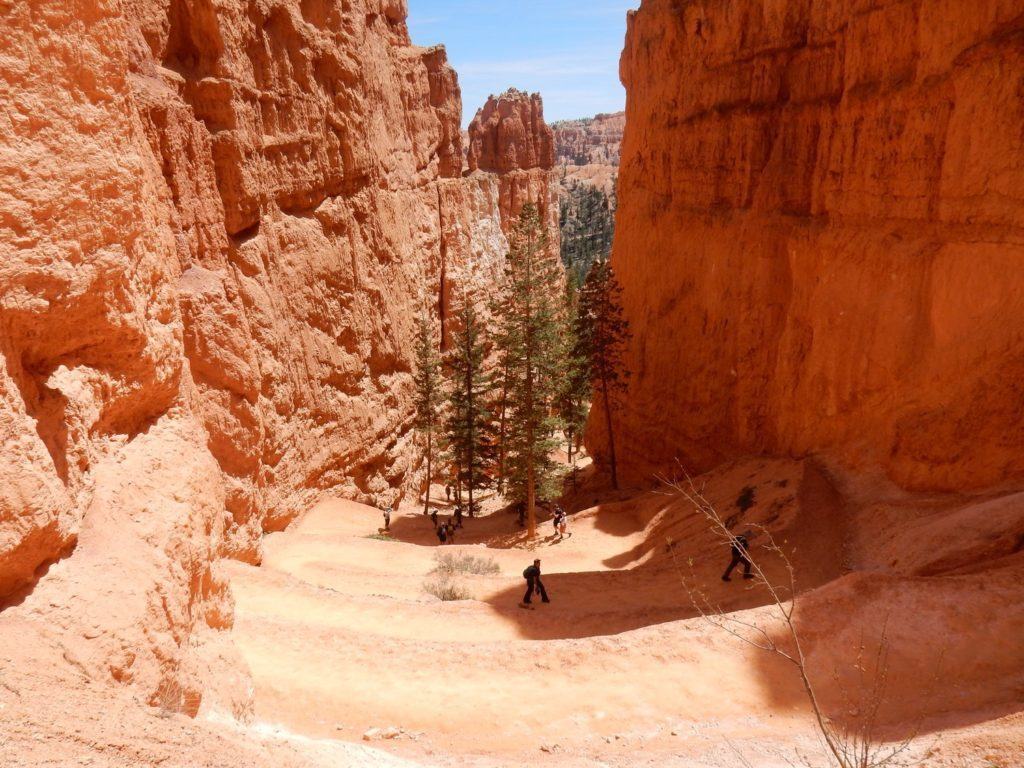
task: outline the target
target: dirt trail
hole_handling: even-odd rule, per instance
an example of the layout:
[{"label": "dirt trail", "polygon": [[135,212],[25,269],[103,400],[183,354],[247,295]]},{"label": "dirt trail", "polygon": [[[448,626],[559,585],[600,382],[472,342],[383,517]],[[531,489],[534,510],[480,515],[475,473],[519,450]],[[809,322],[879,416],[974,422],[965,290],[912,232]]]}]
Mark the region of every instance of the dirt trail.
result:
[{"label": "dirt trail", "polygon": [[[718,578],[725,560],[724,547],[678,500],[652,493],[600,503],[571,516],[570,537],[559,542],[545,523],[537,546],[525,550],[513,516],[496,512],[467,522],[455,546],[438,547],[428,518],[416,511],[395,515],[391,541],[372,538],[381,522],[379,510],[340,500],[325,501],[287,531],[269,536],[262,568],[232,562],[229,569],[237,604],[234,636],[255,677],[257,720],[311,736],[358,740],[368,728],[399,727],[407,734],[382,746],[423,763],[513,765],[539,759],[566,765],[732,764],[732,743],[763,766],[785,763],[774,753],[812,739],[802,695],[791,668],[708,626],[696,615],[680,579],[681,572],[725,607],[765,613],[763,593],[739,579],[724,585]],[[812,643],[821,660],[833,652],[824,638],[839,618],[827,606],[828,600],[851,601],[849,612],[864,611],[909,586],[899,583],[863,586],[858,576],[842,577],[846,532],[835,517],[845,515],[841,498],[818,468],[795,462],[760,462],[741,465],[709,478],[708,493],[722,501],[749,482],[758,488],[758,503],[742,523],[763,522],[785,534],[808,585],[830,582],[808,605],[821,604]],[[463,577],[473,599],[444,603],[422,589],[438,551],[489,556],[500,566],[500,575]],[[553,603],[525,611],[517,606],[524,584],[520,571],[539,556]],[[961,693],[966,706],[991,706],[1011,695],[1013,682],[996,697]],[[803,564],[798,532],[803,528],[816,539]],[[934,588],[921,600],[937,599]]]}]

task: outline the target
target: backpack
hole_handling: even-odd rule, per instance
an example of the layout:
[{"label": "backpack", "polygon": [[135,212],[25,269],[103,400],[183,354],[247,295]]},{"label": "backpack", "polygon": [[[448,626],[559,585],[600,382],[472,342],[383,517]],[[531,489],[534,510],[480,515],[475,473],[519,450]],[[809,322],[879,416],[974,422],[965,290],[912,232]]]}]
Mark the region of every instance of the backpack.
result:
[{"label": "backpack", "polygon": [[528,566],[523,572],[523,577],[528,580],[534,576],[533,571],[533,566]]}]

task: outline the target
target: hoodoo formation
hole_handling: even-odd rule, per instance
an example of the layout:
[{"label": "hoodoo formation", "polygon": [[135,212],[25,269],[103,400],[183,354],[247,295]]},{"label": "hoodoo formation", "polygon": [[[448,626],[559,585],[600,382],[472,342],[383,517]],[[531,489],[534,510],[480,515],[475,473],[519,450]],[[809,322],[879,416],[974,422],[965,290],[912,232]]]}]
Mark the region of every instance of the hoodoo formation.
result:
[{"label": "hoodoo formation", "polygon": [[[1024,475],[1024,167],[1020,164],[1024,74],[1020,3],[862,2],[645,2],[631,17],[620,71],[628,93],[613,263],[624,288],[625,312],[635,331],[626,367],[634,372],[624,398],[619,437],[634,479],[674,470],[677,459],[697,471],[746,453],[827,454],[852,467],[883,472],[906,488],[956,490],[981,488]],[[603,420],[594,413],[589,441],[600,457],[604,451]]]},{"label": "hoodoo formation", "polygon": [[[412,45],[406,0],[0,0],[0,765],[214,768],[731,766],[779,768],[818,749],[822,728],[853,729],[929,768],[1018,768],[1024,750],[1024,600],[1024,46],[1024,8],[1019,0],[637,0],[620,62],[627,112],[547,126],[541,96],[512,88],[485,101],[463,134],[461,86],[444,47]],[[624,384],[609,422],[596,393],[597,322],[578,307],[603,308],[608,353]],[[756,627],[778,649],[800,636],[803,671],[819,685],[813,705],[792,666],[721,627]],[[427,477],[420,398],[431,359],[439,384],[433,477]],[[878,642],[887,691],[852,705],[867,642]],[[660,481],[684,468],[733,533],[716,532],[694,502]],[[557,272],[560,231],[571,231],[571,264]],[[610,483],[608,422],[613,424],[620,488]],[[463,484],[475,478],[479,508],[462,515]],[[762,555],[760,575],[721,572]],[[465,338],[463,379],[453,379],[458,338]],[[542,576],[552,602],[528,599]],[[572,464],[585,420],[587,458]],[[529,250],[544,234],[550,254]]]}]

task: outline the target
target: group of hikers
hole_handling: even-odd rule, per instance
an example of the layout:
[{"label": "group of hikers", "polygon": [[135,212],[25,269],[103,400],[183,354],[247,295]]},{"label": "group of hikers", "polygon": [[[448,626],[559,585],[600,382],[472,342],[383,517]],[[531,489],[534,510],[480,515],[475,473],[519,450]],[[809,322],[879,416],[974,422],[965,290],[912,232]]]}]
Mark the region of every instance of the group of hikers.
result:
[{"label": "group of hikers", "polygon": [[429,516],[435,529],[435,533],[441,545],[455,543],[456,530],[463,527],[463,518],[461,505],[457,505],[451,518],[444,521],[439,520],[439,510],[436,508],[432,508]]},{"label": "group of hikers", "polygon": [[[731,561],[721,578],[723,582],[730,582],[732,573],[738,566],[743,565],[743,579],[753,579],[752,563],[749,557],[749,543],[753,535],[749,530],[730,538],[730,547]],[[438,508],[432,508],[429,515],[440,544],[455,544],[456,530],[463,527],[462,503],[457,503],[451,517],[446,520],[440,520]],[[520,607],[531,608],[533,594],[540,594],[542,603],[551,603],[541,578],[540,559],[535,559],[532,565],[524,569],[523,576],[527,583],[526,591]],[[551,522],[560,541],[567,536],[567,514],[561,506],[556,506]],[[384,531],[390,531],[390,526],[393,508],[389,506],[383,511]],[[450,487],[446,486],[446,494],[450,497]]]}]

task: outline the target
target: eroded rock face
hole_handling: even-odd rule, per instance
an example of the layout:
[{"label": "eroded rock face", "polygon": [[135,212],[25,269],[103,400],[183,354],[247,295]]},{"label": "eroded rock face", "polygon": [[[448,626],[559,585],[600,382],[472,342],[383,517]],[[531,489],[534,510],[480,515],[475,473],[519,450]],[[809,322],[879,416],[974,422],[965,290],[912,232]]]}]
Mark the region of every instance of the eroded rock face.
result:
[{"label": "eroded rock face", "polygon": [[[476,223],[473,204],[499,222],[502,189],[462,189],[461,103],[456,78],[441,49],[410,46],[402,0],[240,2],[226,5],[200,0],[80,0],[56,4],[33,1],[0,5],[0,97],[9,110],[0,125],[0,436],[6,460],[0,471],[0,597],[6,606],[0,621],[37,621],[42,633],[66,645],[75,665],[97,677],[138,684],[147,700],[171,683],[190,713],[202,704],[202,670],[225,655],[218,632],[231,624],[231,598],[214,562],[223,555],[258,561],[262,532],[283,527],[315,497],[328,491],[368,501],[392,502],[414,485],[417,459],[411,436],[411,345],[419,303],[439,306],[444,273],[461,270],[460,258],[490,258],[491,225]],[[444,244],[453,221],[465,221],[470,245]]]},{"label": "eroded rock face", "polygon": [[[695,470],[743,452],[826,453],[855,466],[884,468],[901,485],[929,490],[983,486],[1024,474],[1024,155],[1020,129],[1024,116],[1024,53],[1016,42],[1021,26],[1019,3],[993,0],[966,5],[927,1],[836,3],[746,1],[729,4],[646,0],[632,17],[620,72],[629,92],[613,262],[623,285],[626,310],[635,335],[626,357],[633,374],[618,417],[619,456],[634,480],[673,469],[677,458]],[[601,414],[595,412],[589,441],[602,457],[607,449]]]},{"label": "eroded rock face", "polygon": [[625,112],[599,114],[591,118],[560,121],[552,124],[555,146],[556,162],[563,166],[574,166],[599,165],[617,166],[620,158],[620,149],[625,123]]},{"label": "eroded rock face", "polygon": [[490,97],[487,102],[476,114],[469,128],[468,164],[470,172],[481,170],[500,173],[537,168],[550,169],[554,164],[554,139],[552,130],[544,121],[542,100],[539,94],[530,95],[512,88],[497,97]]}]

